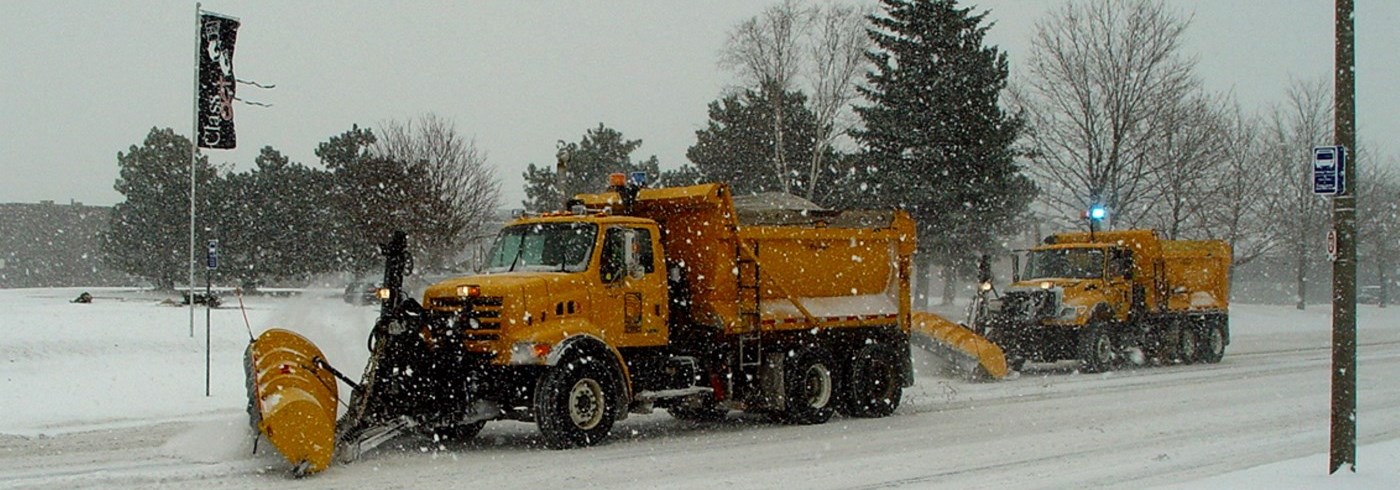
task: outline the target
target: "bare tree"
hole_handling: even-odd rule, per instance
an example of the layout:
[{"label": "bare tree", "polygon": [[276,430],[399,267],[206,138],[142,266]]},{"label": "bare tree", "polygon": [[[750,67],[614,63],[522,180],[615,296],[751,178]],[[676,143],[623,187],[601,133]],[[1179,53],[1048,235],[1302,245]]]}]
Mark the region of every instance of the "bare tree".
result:
[{"label": "bare tree", "polygon": [[791,179],[787,172],[787,164],[783,149],[784,131],[783,97],[794,86],[801,60],[801,40],[809,27],[814,13],[813,9],[801,6],[796,0],[784,0],[783,3],[769,7],[759,15],[741,23],[732,30],[721,53],[720,65],[735,71],[755,85],[773,90],[774,140],[773,144],[774,170],[782,185],[783,193],[791,192]]},{"label": "bare tree", "polygon": [[1284,254],[1293,262],[1295,269],[1297,308],[1304,309],[1306,305],[1307,273],[1316,259],[1314,250],[1319,248],[1327,223],[1327,201],[1312,194],[1311,162],[1313,157],[1311,149],[1315,146],[1331,144],[1333,140],[1333,105],[1330,82],[1324,78],[1310,82],[1296,82],[1290,87],[1286,104],[1273,110],[1268,125],[1265,153],[1274,166],[1272,174],[1274,181],[1283,183],[1271,201],[1272,225],[1283,231],[1291,242]]},{"label": "bare tree", "polygon": [[487,165],[486,155],[477,147],[475,140],[465,139],[458,133],[453,122],[431,113],[406,122],[388,121],[381,124],[378,138],[371,150],[376,156],[410,164],[425,171],[438,202],[430,203],[438,208],[436,222],[431,224],[432,232],[423,238],[423,249],[429,256],[428,265],[449,266],[465,244],[479,237],[483,224],[491,218],[499,204],[499,182],[492,167]]},{"label": "bare tree", "polygon": [[1273,251],[1282,241],[1283,235],[1280,229],[1274,225],[1270,200],[1280,186],[1272,173],[1272,163],[1264,154],[1263,128],[1257,118],[1245,116],[1237,103],[1222,104],[1221,123],[1215,128],[1218,141],[1217,165],[1211,169],[1209,186],[1200,208],[1203,214],[1203,228],[1211,233],[1211,237],[1227,241],[1233,249],[1233,265],[1244,265]]},{"label": "bare tree", "polygon": [[1193,74],[1195,60],[1181,55],[1181,36],[1190,21],[1167,10],[1161,1],[1134,0],[1125,2],[1071,2],[1038,23],[1024,83],[1011,91],[1013,104],[1022,110],[1030,127],[1027,140],[1032,174],[1036,176],[1047,204],[1063,213],[1073,213],[1097,202],[1109,208],[1112,221],[1133,225],[1145,215],[1148,180],[1165,160],[1148,158],[1155,139],[1167,133],[1162,126],[1199,85]]},{"label": "bare tree", "polygon": [[838,122],[848,109],[852,100],[857,96],[856,83],[864,73],[869,63],[864,53],[872,46],[866,31],[866,13],[853,7],[834,4],[816,12],[807,51],[812,64],[808,76],[812,94],[810,100],[813,112],[816,116],[818,136],[812,156],[807,187],[807,199],[813,200],[824,158],[839,136],[846,134],[848,128]]},{"label": "bare tree", "polygon": [[1204,226],[1207,199],[1214,184],[1213,178],[1222,165],[1219,155],[1222,150],[1219,136],[1225,123],[1221,100],[1199,94],[1181,102],[1163,113],[1159,125],[1160,135],[1147,141],[1148,147],[1144,157],[1151,161],[1148,167],[1156,170],[1147,179],[1152,182],[1143,192],[1146,204],[1140,221],[1162,231],[1170,239],[1203,238],[1210,233]]},{"label": "bare tree", "polygon": [[[1400,176],[1396,170],[1394,158],[1389,166],[1377,165],[1379,159],[1368,158],[1365,165],[1358,167],[1361,182],[1357,192],[1358,243],[1365,252],[1364,259],[1374,267],[1374,281],[1379,287],[1378,305],[1383,308],[1390,302],[1391,284],[1394,280],[1392,270],[1400,256],[1400,245],[1395,238],[1400,231]],[[1358,156],[1375,154],[1363,149]]]}]

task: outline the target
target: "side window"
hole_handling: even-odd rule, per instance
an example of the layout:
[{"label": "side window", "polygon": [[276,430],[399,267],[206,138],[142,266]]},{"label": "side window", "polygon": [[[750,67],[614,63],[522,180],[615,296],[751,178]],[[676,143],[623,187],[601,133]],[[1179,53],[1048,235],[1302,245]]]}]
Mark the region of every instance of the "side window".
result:
[{"label": "side window", "polygon": [[640,228],[634,229],[636,238],[634,244],[638,260],[645,273],[649,274],[654,272],[655,268],[652,237],[650,229]]},{"label": "side window", "polygon": [[600,269],[601,277],[604,282],[612,282],[630,274],[636,278],[655,272],[654,256],[650,230],[643,228],[611,227],[606,231]]}]

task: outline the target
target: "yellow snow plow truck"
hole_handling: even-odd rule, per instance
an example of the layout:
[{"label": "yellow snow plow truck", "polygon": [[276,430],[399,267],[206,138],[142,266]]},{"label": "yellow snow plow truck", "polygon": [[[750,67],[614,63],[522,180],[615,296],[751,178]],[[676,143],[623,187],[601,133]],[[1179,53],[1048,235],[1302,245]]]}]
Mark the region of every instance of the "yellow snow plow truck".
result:
[{"label": "yellow snow plow truck", "polygon": [[1025,361],[1045,362],[1078,359],[1082,371],[1095,372],[1111,369],[1123,362],[1219,362],[1230,340],[1228,317],[1230,246],[1222,241],[1166,240],[1152,230],[1124,230],[1092,233],[1056,233],[1026,253],[1025,271],[1016,270],[1012,283],[998,298],[990,299],[977,322],[978,331],[1005,351],[1009,364],[1017,371]]},{"label": "yellow snow plow truck", "polygon": [[[402,233],[383,247],[386,263],[381,315],[370,336],[370,358],[359,383],[335,374],[353,388],[346,413],[335,423],[334,439],[300,432],[318,414],[276,419],[263,415],[259,429],[276,445],[275,434],[291,448],[279,448],[302,474],[322,470],[332,450],[342,462],[407,430],[453,440],[471,439],[492,419],[534,422],[550,448],[589,446],[606,439],[615,421],[660,408],[681,419],[718,419],[732,410],[764,413],[783,424],[821,424],[838,411],[857,417],[889,416],[900,403],[902,389],[913,383],[910,343],[911,319],[909,285],[916,227],[906,213],[895,211],[737,210],[726,184],[651,189],[615,174],[609,193],[578,195],[566,211],[519,217],[499,232],[482,273],[445,280],[427,288],[420,303],[401,290],[409,258]],[[300,390],[315,383],[279,383],[254,379],[253,410],[271,413],[279,401],[294,399],[276,393]],[[266,364],[249,376],[290,376],[300,370],[335,372],[319,355],[301,346],[303,362],[295,366]],[[254,360],[284,347],[275,339],[249,347]]]}]

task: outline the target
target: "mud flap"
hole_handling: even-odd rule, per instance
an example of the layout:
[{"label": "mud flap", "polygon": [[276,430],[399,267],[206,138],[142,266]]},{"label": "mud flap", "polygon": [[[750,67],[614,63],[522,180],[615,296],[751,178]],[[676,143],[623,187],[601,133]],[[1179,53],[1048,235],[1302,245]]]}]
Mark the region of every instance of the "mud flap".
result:
[{"label": "mud flap", "polygon": [[913,312],[911,343],[950,362],[962,372],[973,373],[996,379],[1004,378],[1009,372],[1007,362],[1003,351],[1000,347],[961,325],[947,320],[935,314],[924,312]]},{"label": "mud flap", "polygon": [[281,329],[270,329],[249,344],[245,357],[248,380],[250,422],[292,466],[297,474],[309,474],[324,470],[331,462],[335,445],[335,425],[338,386],[330,371],[321,368],[322,352],[309,341],[296,333]]}]

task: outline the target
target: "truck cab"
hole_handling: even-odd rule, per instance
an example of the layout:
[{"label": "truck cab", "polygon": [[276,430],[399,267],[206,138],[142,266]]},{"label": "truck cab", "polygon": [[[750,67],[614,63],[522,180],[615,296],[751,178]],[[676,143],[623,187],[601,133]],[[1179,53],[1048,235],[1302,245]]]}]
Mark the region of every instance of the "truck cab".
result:
[{"label": "truck cab", "polygon": [[667,344],[669,309],[664,252],[659,242],[660,230],[653,220],[600,213],[558,213],[516,220],[498,234],[481,274],[456,278],[436,284],[424,291],[425,308],[452,315],[448,331],[463,331],[462,346],[470,353],[485,356],[495,365],[547,364],[551,351],[568,337],[590,336],[613,348],[660,346]]}]

